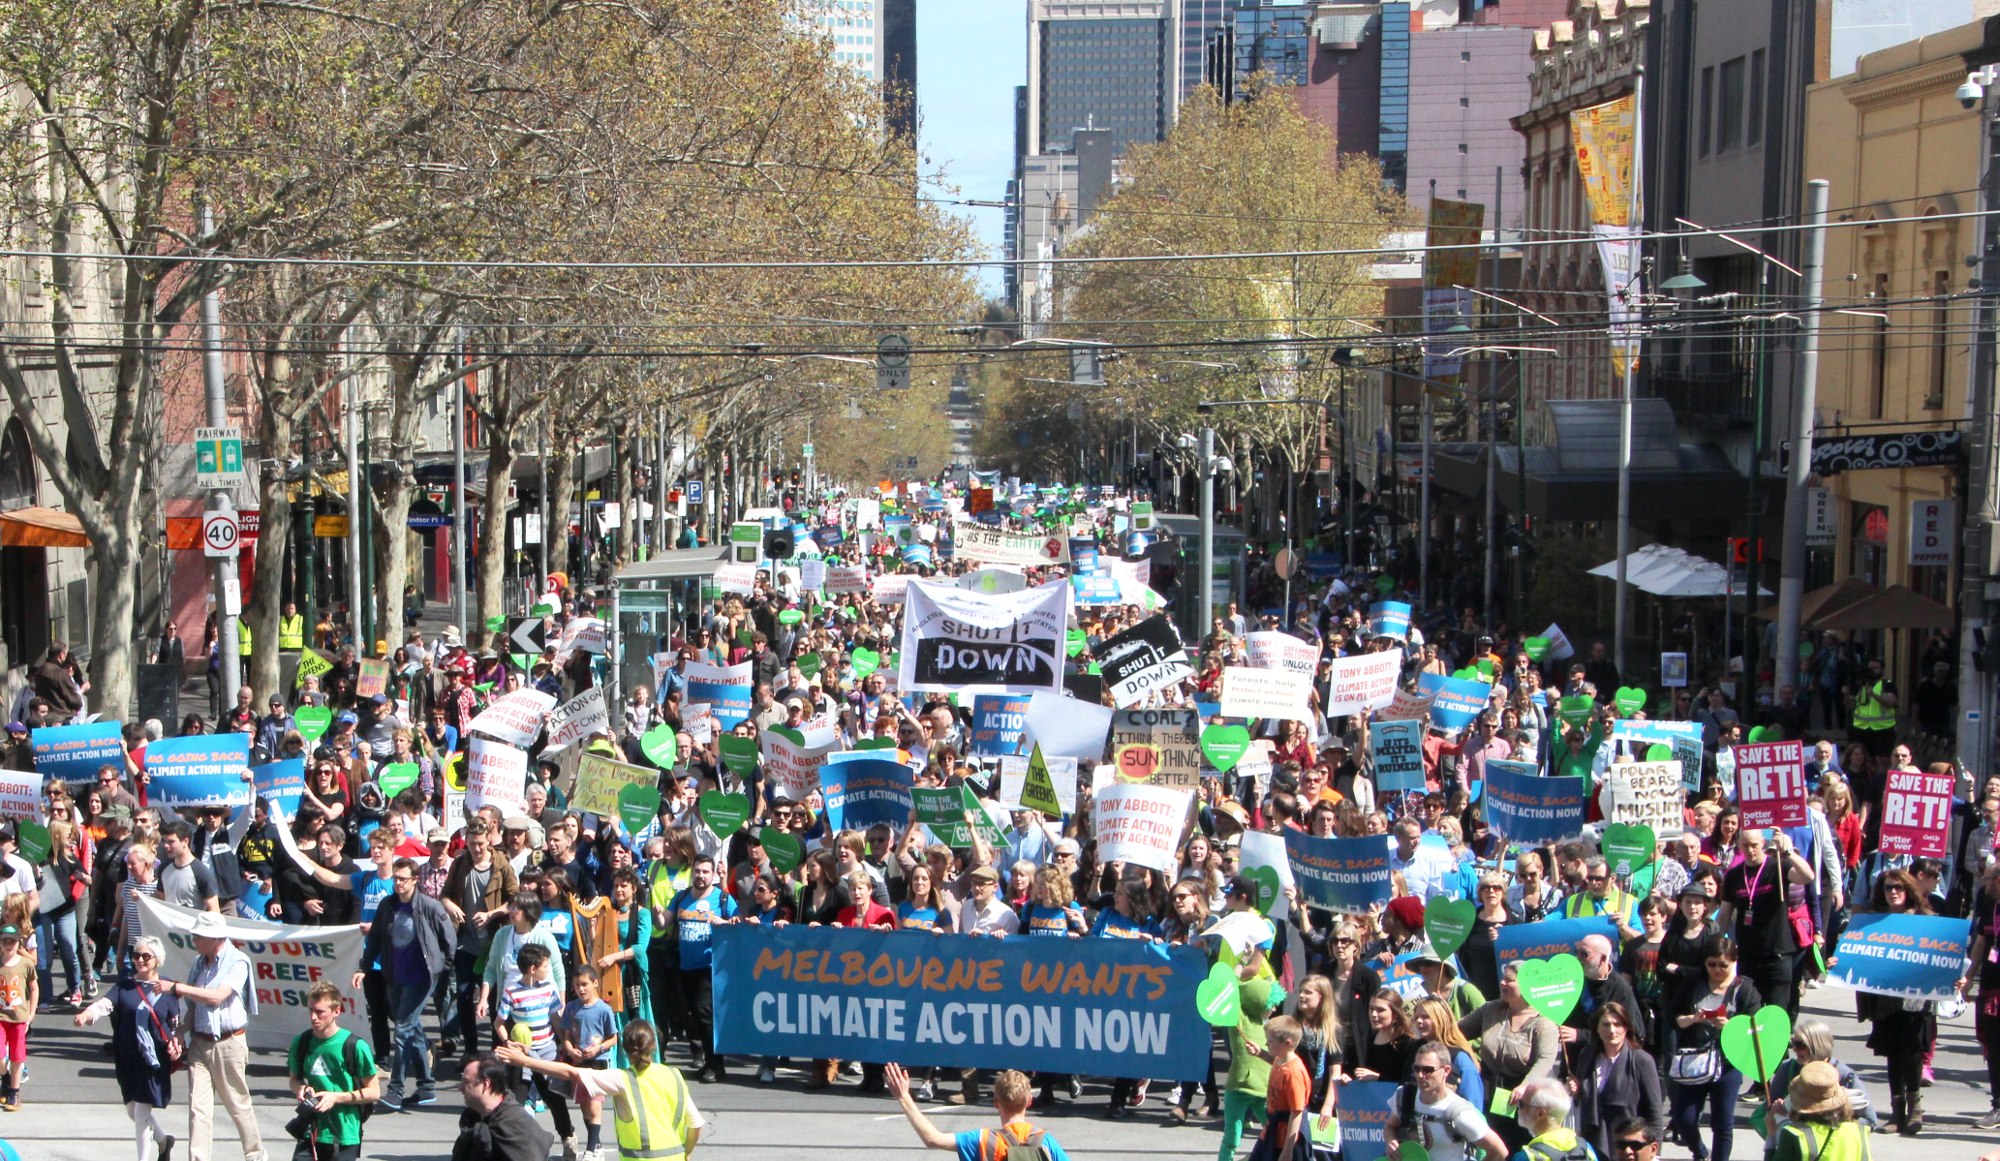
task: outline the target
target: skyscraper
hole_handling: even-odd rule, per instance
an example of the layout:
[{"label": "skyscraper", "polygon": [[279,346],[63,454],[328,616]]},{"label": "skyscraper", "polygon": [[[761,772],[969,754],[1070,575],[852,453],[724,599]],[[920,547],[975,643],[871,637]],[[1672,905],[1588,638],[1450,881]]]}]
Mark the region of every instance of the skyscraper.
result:
[{"label": "skyscraper", "polygon": [[1073,130],[1092,127],[1111,130],[1115,150],[1121,154],[1132,144],[1163,140],[1172,122],[1180,97],[1180,0],[1030,0],[1028,11],[1028,148],[1043,154],[1068,143]]},{"label": "skyscraper", "polygon": [[884,100],[889,107],[887,127],[893,133],[914,141],[916,130],[917,64],[916,0],[880,0],[882,55],[880,73]]},{"label": "skyscraper", "polygon": [[[835,59],[880,84],[885,78],[886,47],[884,41],[886,0],[810,0],[807,19],[832,39]],[[914,25],[912,19],[910,30],[911,47],[908,55],[914,81]],[[901,7],[912,8],[915,0],[903,0]]]}]

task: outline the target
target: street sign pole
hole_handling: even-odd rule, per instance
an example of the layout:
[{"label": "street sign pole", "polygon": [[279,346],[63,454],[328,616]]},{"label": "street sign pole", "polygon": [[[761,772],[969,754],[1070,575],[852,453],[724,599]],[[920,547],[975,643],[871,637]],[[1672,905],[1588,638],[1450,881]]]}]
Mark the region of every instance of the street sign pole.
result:
[{"label": "street sign pole", "polygon": [[[237,555],[212,557],[212,582],[220,656],[221,691],[219,713],[234,708],[243,676],[239,622],[242,600]],[[211,288],[201,299],[203,370],[207,422],[213,427],[227,426],[228,418],[221,347],[222,333],[218,293]],[[235,521],[233,497],[227,486],[211,490],[207,506],[210,511],[229,514]],[[201,226],[205,236],[213,230],[212,219],[205,206],[201,211]],[[263,645],[268,649],[275,647],[275,634],[268,635]],[[106,707],[108,712],[121,713],[125,707]]]},{"label": "street sign pole", "polygon": [[462,341],[458,353],[460,368],[455,389],[453,523],[452,531],[454,576],[453,581],[456,621],[461,641],[469,642],[468,627],[469,595],[467,591],[467,537],[469,528],[466,510],[465,431],[466,387],[464,367],[467,361]]}]

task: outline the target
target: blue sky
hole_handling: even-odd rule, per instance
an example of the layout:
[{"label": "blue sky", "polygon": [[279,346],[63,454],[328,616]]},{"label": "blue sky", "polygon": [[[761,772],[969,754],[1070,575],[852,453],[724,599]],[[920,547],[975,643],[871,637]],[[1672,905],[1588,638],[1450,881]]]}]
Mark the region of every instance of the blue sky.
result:
[{"label": "blue sky", "polygon": [[[962,198],[1001,201],[1013,167],[1013,89],[1025,80],[1025,0],[918,0],[918,75],[919,137],[926,172],[940,170]],[[980,240],[994,257],[1002,255],[1003,211],[989,208],[958,209],[973,220]],[[983,268],[981,281],[989,294],[999,294],[1001,283],[999,268]]]}]

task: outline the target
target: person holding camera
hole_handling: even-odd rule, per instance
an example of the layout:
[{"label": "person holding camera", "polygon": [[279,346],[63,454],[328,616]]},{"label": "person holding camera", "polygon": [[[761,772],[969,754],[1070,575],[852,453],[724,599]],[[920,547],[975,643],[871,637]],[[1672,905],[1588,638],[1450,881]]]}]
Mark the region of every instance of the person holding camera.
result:
[{"label": "person holding camera", "polygon": [[322,981],[308,991],[309,1029],[295,1038],[288,1053],[289,1087],[299,1101],[297,1114],[285,1127],[298,1142],[293,1161],[358,1161],[363,1137],[362,1124],[381,1092],[372,1050],[365,1040],[339,1025],[339,1017],[348,1002],[336,985]]}]

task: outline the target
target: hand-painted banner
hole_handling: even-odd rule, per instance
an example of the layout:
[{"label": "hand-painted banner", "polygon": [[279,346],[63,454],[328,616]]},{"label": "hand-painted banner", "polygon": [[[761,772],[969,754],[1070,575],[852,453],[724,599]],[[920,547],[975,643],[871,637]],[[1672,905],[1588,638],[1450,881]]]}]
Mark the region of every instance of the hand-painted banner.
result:
[{"label": "hand-painted banner", "polygon": [[832,737],[817,738],[798,735],[793,731],[778,732],[782,727],[764,730],[758,740],[765,780],[788,792],[794,801],[803,801],[814,791],[820,789],[820,768],[835,744]]},{"label": "hand-painted banner", "polygon": [[1547,919],[1531,923],[1505,925],[1494,935],[1495,966],[1503,967],[1509,963],[1524,959],[1545,959],[1560,953],[1574,954],[1578,943],[1586,936],[1599,933],[1609,939],[1614,949],[1620,946],[1621,934],[1610,916],[1595,915],[1587,917]]},{"label": "hand-painted banner", "polygon": [[1394,700],[1403,659],[1400,651],[1386,650],[1338,659],[1329,662],[1329,686],[1325,712],[1330,717],[1362,713],[1388,705]]},{"label": "hand-painted banner", "polygon": [[1375,637],[1385,637],[1401,640],[1408,637],[1412,616],[1411,606],[1405,602],[1387,601],[1377,601],[1370,608],[1371,635]]},{"label": "hand-painted banner", "polygon": [[610,734],[610,723],[602,686],[595,686],[549,711],[546,724],[548,733],[542,753],[553,753],[597,733]]},{"label": "hand-painted banner", "polygon": [[1070,549],[1066,528],[1059,528],[1047,534],[1005,531],[972,521],[956,520],[951,530],[956,552],[961,558],[986,564],[1006,564],[1028,567],[1041,567],[1070,561]]},{"label": "hand-painted banner", "polygon": [[730,730],[750,717],[754,702],[753,663],[747,662],[732,666],[719,666],[690,662],[685,667],[686,701],[704,703],[711,706],[711,712],[723,730]]},{"label": "hand-painted banner", "polygon": [[1372,758],[1375,786],[1380,792],[1423,791],[1426,787],[1423,747],[1424,724],[1419,721],[1380,721],[1369,724],[1368,742]]},{"label": "hand-painted banner", "polygon": [[527,770],[527,755],[525,751],[504,743],[477,737],[470,740],[466,762],[467,789],[464,800],[465,807],[475,810],[488,803],[494,804],[506,814],[516,813],[525,807],[525,782]]},{"label": "hand-painted banner", "polygon": [[532,688],[524,688],[500,697],[474,718],[470,724],[470,731],[521,747],[531,746],[537,736],[547,713],[556,703],[555,697]]},{"label": "hand-painted banner", "polygon": [[1422,720],[1426,718],[1435,699],[1435,691],[1410,690],[1398,687],[1389,705],[1380,713],[1383,720]]},{"label": "hand-painted banner", "polygon": [[1186,790],[1142,784],[1117,784],[1097,790],[1093,795],[1093,812],[1099,864],[1121,862],[1171,875],[1177,870],[1179,841],[1186,825],[1191,794]]},{"label": "hand-painted banner", "polygon": [[358,660],[355,690],[356,698],[365,699],[386,695],[388,679],[390,675],[390,666],[388,660],[370,659]]},{"label": "hand-painted banner", "polygon": [[1227,666],[1222,671],[1220,698],[1222,716],[1246,719],[1272,719],[1306,721],[1310,715],[1311,674],[1279,669],[1256,669],[1243,666]]},{"label": "hand-painted banner", "polygon": [[251,768],[255,795],[282,809],[287,816],[297,815],[299,801],[303,793],[305,760],[298,758],[273,762]]},{"label": "hand-painted banner", "polygon": [[[1375,1081],[1371,1082],[1348,1082],[1339,1086],[1339,1097],[1336,1112],[1339,1134],[1338,1141],[1343,1161],[1379,1161],[1387,1155],[1387,1124],[1396,1102],[1400,1083]],[[1316,1145],[1321,1144],[1316,1115],[1309,1119]]]},{"label": "hand-painted banner", "polygon": [[1167,616],[1157,615],[1102,641],[1094,652],[1115,704],[1122,709],[1137,704],[1150,694],[1166,689],[1194,674],[1178,635]]},{"label": "hand-painted banner", "polygon": [[1685,825],[1686,790],[1681,773],[1681,765],[1678,761],[1619,762],[1611,764],[1601,776],[1602,797],[1601,806],[1606,822],[1649,826],[1659,837],[1666,837]]},{"label": "hand-painted banner", "polygon": [[896,605],[905,603],[908,587],[912,579],[908,574],[885,573],[874,576],[871,581],[870,590],[871,599],[878,605]]},{"label": "hand-painted banner", "polygon": [[[292,927],[225,916],[227,935],[250,960],[255,1003],[247,1027],[247,1045],[254,1049],[283,1049],[309,1027],[307,993],[313,984],[327,980],[340,985],[345,995],[353,966],[360,958],[363,939],[360,926]],[[165,950],[165,962],[159,966],[162,978],[184,980],[192,976],[197,953],[191,928],[199,912],[143,895],[137,896],[141,933],[159,939]],[[356,996],[349,995],[339,1017],[340,1024],[358,1037],[368,1035],[367,1020]]]},{"label": "hand-painted banner", "polygon": [[1492,761],[1487,762],[1483,803],[1488,825],[1509,842],[1525,846],[1564,841],[1578,836],[1587,817],[1584,779],[1573,777],[1546,777],[1509,768],[1526,764]]},{"label": "hand-painted banner", "polygon": [[964,692],[968,688],[1021,693],[1061,689],[1070,598],[1069,587],[1058,582],[1014,594],[988,596],[963,590],[947,583],[919,581],[908,586],[901,638],[899,688],[910,691]]},{"label": "hand-painted banner", "polygon": [[101,721],[82,725],[46,726],[35,729],[30,735],[36,771],[42,778],[74,782],[94,781],[98,767],[112,764],[124,776],[126,756],[122,743],[122,724],[114,721]]},{"label": "hand-painted banner", "polygon": [[1023,747],[1022,737],[1027,725],[1026,717],[1032,697],[1012,694],[983,694],[974,697],[972,726],[969,749],[971,753],[985,757],[995,757],[1020,752]]},{"label": "hand-painted banner", "polygon": [[818,773],[828,826],[836,833],[843,830],[864,830],[879,823],[900,829],[907,825],[912,808],[912,769],[894,756],[897,750],[835,752],[827,755]]},{"label": "hand-painted banner", "polygon": [[1949,855],[1950,814],[1954,797],[1954,777],[1949,774],[1932,774],[1910,771],[1890,771],[1886,776],[1879,850],[1885,853],[1944,859]]},{"label": "hand-painted banner", "polygon": [[615,819],[620,815],[620,793],[630,784],[657,789],[660,779],[660,770],[620,762],[601,753],[586,752],[579,755],[576,769],[575,792],[570,801],[571,808]]},{"label": "hand-painted banner", "polygon": [[1491,695],[1492,686],[1483,681],[1426,673],[1418,678],[1419,690],[1433,698],[1430,710],[1430,720],[1433,727],[1448,735],[1456,735],[1470,725],[1485,708]]},{"label": "hand-painted banner", "polygon": [[1264,630],[1245,634],[1244,639],[1249,667],[1281,670],[1310,676],[1315,673],[1320,651],[1316,644],[1301,639],[1290,633],[1273,630]]},{"label": "hand-painted banner", "polygon": [[1862,992],[1920,1000],[1947,1000],[1957,997],[1957,984],[1965,964],[1969,943],[1969,925],[1966,920],[1914,914],[1856,913],[1841,936],[1831,958],[1827,981]]},{"label": "hand-painted banner", "polygon": [[899,1063],[908,1067],[1010,1068],[1129,1078],[1198,1079],[1207,1068],[1211,1031],[1198,1013],[1196,991],[1209,969],[1204,955],[1194,948],[1120,939],[1040,940],[857,930],[831,927],[721,925],[712,935],[715,1051]]},{"label": "hand-painted banner", "polygon": [[234,807],[251,804],[254,794],[253,784],[245,779],[250,739],[246,734],[234,733],[184,736],[154,741],[147,747],[148,803],[163,808],[196,807],[214,805]]},{"label": "hand-painted banner", "polygon": [[1674,750],[1675,759],[1680,762],[1682,783],[1685,789],[1696,792],[1700,789],[1704,757],[1703,728],[1700,722],[1662,721],[1636,721],[1629,719],[1619,719],[1612,728],[1611,739],[1613,743],[1628,741],[1634,744],[1634,757],[1643,759],[1652,745],[1666,745]]},{"label": "hand-painted banner", "polygon": [[861,565],[848,566],[842,565],[828,566],[826,573],[825,586],[826,593],[835,596],[869,592],[869,585],[866,567]]},{"label": "hand-painted banner", "polygon": [[1743,829],[1804,826],[1807,822],[1807,790],[1803,772],[1803,747],[1800,741],[1745,744],[1734,747],[1738,792],[1737,801]]},{"label": "hand-painted banner", "polygon": [[1109,741],[1114,758],[1124,746],[1151,746],[1157,749],[1158,759],[1151,774],[1143,779],[1153,785],[1197,789],[1206,764],[1199,746],[1199,724],[1193,711],[1182,708],[1121,709],[1113,715]]},{"label": "hand-painted banner", "polygon": [[1309,904],[1341,912],[1360,913],[1390,900],[1393,888],[1388,845],[1380,835],[1351,838],[1319,838],[1288,827],[1283,836],[1292,871],[1302,897]]}]

